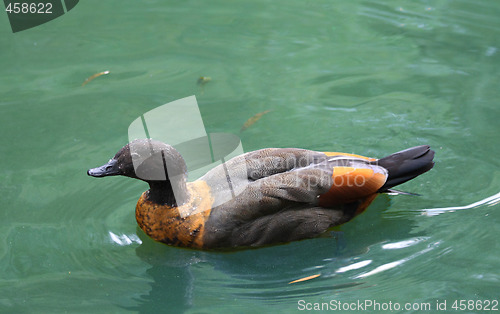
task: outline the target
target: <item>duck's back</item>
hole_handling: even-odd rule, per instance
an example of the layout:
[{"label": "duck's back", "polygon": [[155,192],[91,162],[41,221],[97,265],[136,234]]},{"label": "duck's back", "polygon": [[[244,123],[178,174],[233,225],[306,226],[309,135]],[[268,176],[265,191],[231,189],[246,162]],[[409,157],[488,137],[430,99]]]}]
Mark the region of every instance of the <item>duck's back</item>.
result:
[{"label": "duck's back", "polygon": [[[313,151],[297,149],[264,149],[240,156],[229,161],[224,165],[215,168],[200,179],[210,185],[215,204],[205,225],[204,244],[211,247],[256,246],[308,238],[316,236],[333,226],[341,224],[353,218],[360,208],[367,206],[375,196],[376,191],[384,184],[388,172],[380,167],[369,163],[370,159],[355,155],[343,155],[336,153],[327,154]],[[232,176],[228,175],[228,169],[240,169]]]}]

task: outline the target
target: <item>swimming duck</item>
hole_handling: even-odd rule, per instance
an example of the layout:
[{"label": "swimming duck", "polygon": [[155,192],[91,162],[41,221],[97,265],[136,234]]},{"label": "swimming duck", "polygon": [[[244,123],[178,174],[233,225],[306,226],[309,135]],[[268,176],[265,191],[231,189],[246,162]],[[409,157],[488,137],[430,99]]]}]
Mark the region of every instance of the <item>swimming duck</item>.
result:
[{"label": "swimming duck", "polygon": [[430,170],[433,166],[434,152],[427,145],[410,148],[379,159],[352,154],[332,152],[322,152],[293,148],[267,148],[242,154],[212,169],[196,181],[187,182],[186,165],[181,155],[170,145],[151,139],[134,140],[126,145],[105,165],[88,170],[88,176],[99,177],[121,175],[146,181],[150,188],[141,195],[136,206],[136,220],[143,231],[153,239],[170,245],[200,249],[223,249],[245,247],[254,247],[282,243],[319,236],[332,227],[346,223],[364,211],[379,193],[396,192],[392,188]]}]

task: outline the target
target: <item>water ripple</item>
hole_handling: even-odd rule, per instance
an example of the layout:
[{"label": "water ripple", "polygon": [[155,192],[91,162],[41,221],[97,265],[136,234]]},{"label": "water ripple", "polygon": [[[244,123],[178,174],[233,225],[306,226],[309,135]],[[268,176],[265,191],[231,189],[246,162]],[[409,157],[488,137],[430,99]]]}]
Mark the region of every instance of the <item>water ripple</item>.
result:
[{"label": "water ripple", "polygon": [[458,210],[470,209],[479,207],[483,205],[492,206],[496,205],[496,204],[500,203],[500,192],[496,194],[486,198],[477,202],[472,203],[468,205],[462,206],[458,206],[441,208],[437,208],[423,209],[423,214],[429,216],[433,216],[441,214],[448,212],[454,212]]}]

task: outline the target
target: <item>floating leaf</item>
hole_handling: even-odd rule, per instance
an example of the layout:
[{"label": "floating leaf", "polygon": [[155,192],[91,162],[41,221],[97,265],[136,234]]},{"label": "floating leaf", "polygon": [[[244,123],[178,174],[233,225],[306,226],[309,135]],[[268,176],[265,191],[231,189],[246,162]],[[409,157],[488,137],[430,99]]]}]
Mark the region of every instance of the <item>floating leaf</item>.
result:
[{"label": "floating leaf", "polygon": [[100,76],[109,74],[111,72],[109,71],[105,71],[101,72],[94,74],[86,79],[82,84],[82,86],[84,86],[94,79]]},{"label": "floating leaf", "polygon": [[322,274],[317,274],[313,275],[299,279],[289,282],[288,284],[291,284],[305,281],[313,279],[318,277]]}]

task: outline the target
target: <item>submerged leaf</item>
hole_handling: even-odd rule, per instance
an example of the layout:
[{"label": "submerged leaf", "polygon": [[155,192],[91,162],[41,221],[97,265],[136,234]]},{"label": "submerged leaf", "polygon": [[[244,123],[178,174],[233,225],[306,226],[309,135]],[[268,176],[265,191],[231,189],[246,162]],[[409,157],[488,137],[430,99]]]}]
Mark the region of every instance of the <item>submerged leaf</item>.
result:
[{"label": "submerged leaf", "polygon": [[245,130],[252,125],[258,121],[264,115],[271,111],[272,110],[266,110],[266,111],[258,113],[253,116],[246,121],[240,130],[240,132],[244,131]]},{"label": "submerged leaf", "polygon": [[201,76],[197,81],[197,84],[200,85],[204,85],[212,80],[212,78],[210,77]]}]

